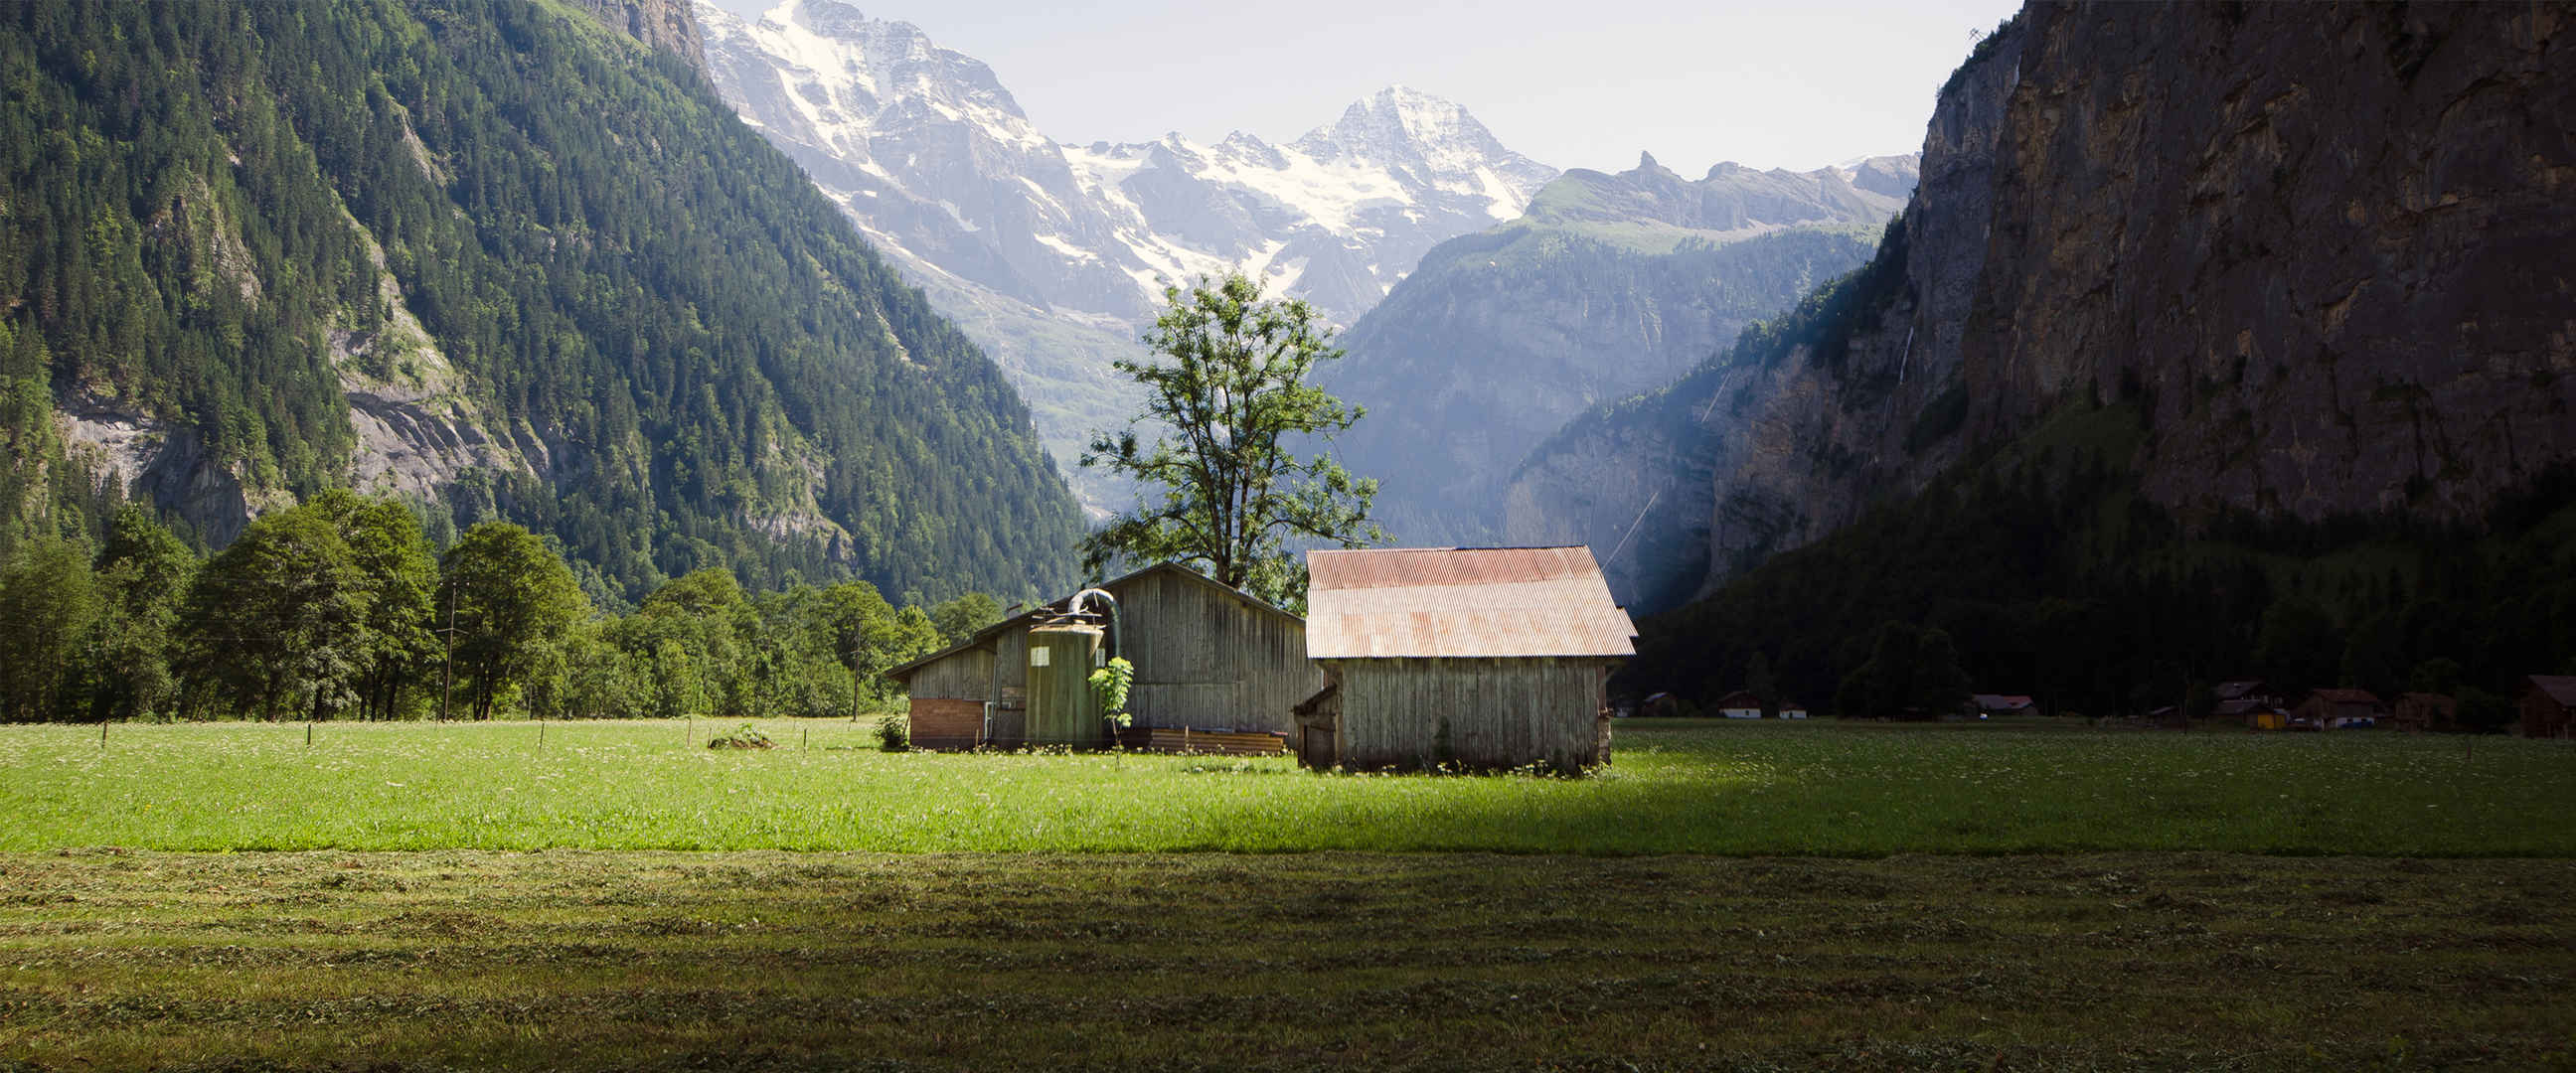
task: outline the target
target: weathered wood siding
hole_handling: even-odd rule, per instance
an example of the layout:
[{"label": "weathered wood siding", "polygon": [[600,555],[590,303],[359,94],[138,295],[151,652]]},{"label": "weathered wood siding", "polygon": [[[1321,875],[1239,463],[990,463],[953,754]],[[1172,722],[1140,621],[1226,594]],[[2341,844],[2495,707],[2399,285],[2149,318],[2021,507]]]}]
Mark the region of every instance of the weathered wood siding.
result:
[{"label": "weathered wood siding", "polygon": [[1124,656],[1137,667],[1129,704],[1137,726],[1213,728],[1290,733],[1296,728],[1290,708],[1319,690],[1326,680],[1306,655],[1304,622],[1256,606],[1213,585],[1164,570],[1134,578],[1109,590],[1120,600]]},{"label": "weathered wood siding", "polygon": [[973,647],[917,668],[909,678],[909,696],[914,699],[940,699],[986,701],[990,698],[993,652]]},{"label": "weathered wood siding", "polygon": [[[1304,621],[1256,603],[1206,579],[1177,570],[1158,568],[1108,584],[1121,609],[1122,653],[1137,668],[1128,703],[1138,728],[1186,728],[1295,733],[1293,706],[1323,688],[1327,679],[1307,657]],[[911,696],[930,699],[972,699],[994,705],[986,745],[1013,749],[1027,741],[1028,642],[1032,623],[1023,620],[991,634],[983,644],[919,666],[911,674]]]},{"label": "weathered wood siding", "polygon": [[1025,743],[1028,624],[1022,622],[994,636],[992,667],[985,696],[994,703],[988,743],[998,748],[1016,748]]},{"label": "weathered wood siding", "polygon": [[1330,668],[1339,684],[1340,716],[1336,744],[1341,766],[1360,770],[1425,767],[1446,759],[1471,768],[1510,768],[1540,763],[1564,770],[1581,769],[1608,759],[1599,721],[1606,674],[1615,661],[1595,658],[1528,657],[1524,658],[1403,658],[1336,660]]}]

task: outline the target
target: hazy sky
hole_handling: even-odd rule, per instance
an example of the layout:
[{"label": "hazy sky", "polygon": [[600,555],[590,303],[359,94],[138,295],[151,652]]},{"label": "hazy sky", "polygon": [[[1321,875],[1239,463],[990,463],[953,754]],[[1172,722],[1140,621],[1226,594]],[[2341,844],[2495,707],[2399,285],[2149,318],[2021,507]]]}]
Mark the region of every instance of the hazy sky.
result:
[{"label": "hazy sky", "polygon": [[[1936,89],[1971,47],[1970,30],[1988,30],[2019,6],[2018,0],[1820,0],[1762,3],[1721,0],[1489,0],[1479,3],[1394,0],[1309,0],[1254,4],[1132,0],[1116,3],[1033,0],[870,0],[856,5],[870,16],[912,22],[939,44],[986,61],[1039,128],[1062,142],[1142,141],[1172,130],[1209,142],[1237,128],[1280,143],[1337,118],[1344,106],[1389,83],[1403,83],[1461,103],[1510,147],[1558,168],[1626,169],[1643,149],[1692,178],[1720,159],[1762,167],[1810,168],[1852,157],[1918,150]],[[755,16],[776,0],[717,0],[728,9]]]}]

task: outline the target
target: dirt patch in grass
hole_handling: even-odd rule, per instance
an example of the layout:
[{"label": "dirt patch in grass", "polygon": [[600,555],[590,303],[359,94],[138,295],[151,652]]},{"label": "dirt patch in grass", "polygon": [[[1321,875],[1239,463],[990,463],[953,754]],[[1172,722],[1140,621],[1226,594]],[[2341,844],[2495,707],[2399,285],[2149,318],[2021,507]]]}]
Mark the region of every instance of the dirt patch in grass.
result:
[{"label": "dirt patch in grass", "polygon": [[[12,899],[0,903],[0,1070],[453,1068],[700,1069],[1113,1067],[1189,1069],[1562,1068],[1974,1069],[2564,1067],[2576,1050],[2576,861],[2405,860],[2186,853],[1852,860],[1494,855],[944,855],[449,851],[411,854],[73,854],[0,856]],[[274,895],[319,890],[330,897],[280,913]]]}]

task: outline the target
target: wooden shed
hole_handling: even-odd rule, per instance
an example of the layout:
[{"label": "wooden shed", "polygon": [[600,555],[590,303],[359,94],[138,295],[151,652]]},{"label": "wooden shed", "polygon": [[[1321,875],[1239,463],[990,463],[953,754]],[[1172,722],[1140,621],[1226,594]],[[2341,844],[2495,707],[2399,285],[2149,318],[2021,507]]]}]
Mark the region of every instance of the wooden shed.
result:
[{"label": "wooden shed", "polygon": [[[1118,602],[1119,653],[1136,667],[1128,705],[1135,718],[1130,744],[1158,748],[1168,743],[1212,751],[1283,751],[1295,727],[1292,707],[1324,686],[1324,676],[1307,657],[1305,620],[1177,564],[1165,562],[1101,584]],[[1066,610],[1070,595],[981,630],[966,642],[888,670],[909,691],[913,739],[920,748],[1016,748],[1026,743],[1030,628]]]},{"label": "wooden shed", "polygon": [[1713,706],[1722,717],[1732,719],[1759,719],[1763,717],[1763,702],[1759,696],[1747,690],[1737,690],[1713,702]]},{"label": "wooden shed", "polygon": [[2315,689],[2292,714],[2316,729],[2344,729],[2375,726],[2381,711],[2381,703],[2375,695],[2365,690],[2349,688]]},{"label": "wooden shed", "polygon": [[1453,765],[1471,769],[1502,769],[1537,764],[1561,771],[1580,770],[1608,760],[1607,678],[1619,662],[1633,655],[1634,625],[1613,599],[1587,547],[1329,550],[1310,551],[1309,650],[1332,684],[1299,709],[1301,763],[1317,768],[1408,769]]},{"label": "wooden shed", "polygon": [[2529,738],[2560,738],[2576,734],[2576,676],[2532,675],[2527,677],[2519,703],[2522,736]]}]

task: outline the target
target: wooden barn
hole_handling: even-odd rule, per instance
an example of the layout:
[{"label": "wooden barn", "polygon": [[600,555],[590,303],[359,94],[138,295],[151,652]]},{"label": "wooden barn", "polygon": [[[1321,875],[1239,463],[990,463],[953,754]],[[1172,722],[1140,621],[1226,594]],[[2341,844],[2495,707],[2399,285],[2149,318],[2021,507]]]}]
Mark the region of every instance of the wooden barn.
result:
[{"label": "wooden barn", "polygon": [[2329,688],[2314,690],[2292,714],[2296,718],[2306,720],[2308,725],[2318,729],[2345,729],[2375,726],[2381,711],[2381,703],[2375,695],[2365,690],[2349,688]]},{"label": "wooden barn", "polygon": [[2558,738],[2576,735],[2576,676],[2533,675],[2527,677],[2519,702],[2521,733],[2526,738]]},{"label": "wooden barn", "polygon": [[1712,704],[1722,717],[1732,719],[1759,719],[1763,717],[1763,704],[1761,698],[1750,691],[1738,690],[1718,699]]},{"label": "wooden barn", "polygon": [[1298,708],[1300,761],[1313,768],[1414,769],[1452,764],[1471,769],[1500,769],[1539,764],[1561,771],[1576,771],[1608,760],[1608,713],[1604,687],[1611,670],[1633,654],[1634,625],[1613,599],[1587,547],[1342,550],[1308,552],[1311,579],[1308,648],[1332,684]]},{"label": "wooden barn", "polygon": [[[1292,707],[1324,686],[1324,677],[1308,659],[1305,620],[1177,564],[1164,563],[1100,584],[1118,602],[1114,646],[1136,668],[1128,706],[1135,726],[1121,737],[1132,747],[1232,752],[1281,752],[1295,728]],[[1032,662],[1050,657],[1043,643],[1032,649],[1032,630],[1044,634],[1069,611],[1071,595],[986,628],[961,644],[888,670],[909,692],[913,743],[936,749],[1015,748],[1028,744],[1105,745],[1105,739],[1067,735],[1049,724],[1031,732],[1029,687]]]}]

